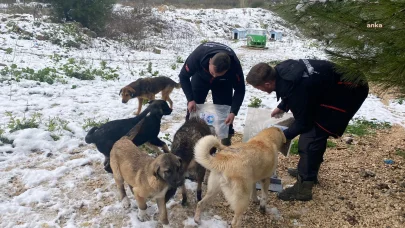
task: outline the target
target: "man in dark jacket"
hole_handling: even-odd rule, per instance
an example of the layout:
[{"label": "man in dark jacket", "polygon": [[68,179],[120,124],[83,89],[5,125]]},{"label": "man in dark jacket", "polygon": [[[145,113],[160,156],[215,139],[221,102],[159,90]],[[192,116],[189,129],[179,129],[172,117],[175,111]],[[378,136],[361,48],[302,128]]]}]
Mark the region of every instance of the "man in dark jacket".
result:
[{"label": "man in dark jacket", "polygon": [[214,104],[231,106],[230,113],[226,119],[225,123],[230,125],[228,138],[223,139],[222,142],[225,145],[230,145],[231,138],[234,132],[232,123],[239,110],[244,98],[245,92],[245,86],[244,77],[241,65],[234,51],[226,45],[214,42],[208,42],[198,46],[188,57],[183,66],[179,75],[180,83],[188,102],[188,106],[186,119],[188,119],[191,112],[196,111],[196,104],[204,104],[209,91],[211,90]]},{"label": "man in dark jacket", "polygon": [[304,201],[312,199],[312,187],[317,181],[318,172],[321,165],[329,136],[336,138],[342,136],[349,122],[361,106],[368,95],[369,87],[362,73],[354,80],[348,81],[338,71],[335,64],[328,61],[302,59],[298,60],[286,60],[273,68],[265,63],[260,63],[254,66],[247,75],[246,82],[259,90],[270,93],[276,91],[277,101],[281,98],[281,102],[271,114],[272,117],[290,111],[294,114],[295,121],[284,133],[288,141],[299,135],[298,149],[300,157],[297,169],[288,169],[289,174],[297,177],[297,181],[293,186],[282,191],[277,197],[282,200],[300,200]]}]

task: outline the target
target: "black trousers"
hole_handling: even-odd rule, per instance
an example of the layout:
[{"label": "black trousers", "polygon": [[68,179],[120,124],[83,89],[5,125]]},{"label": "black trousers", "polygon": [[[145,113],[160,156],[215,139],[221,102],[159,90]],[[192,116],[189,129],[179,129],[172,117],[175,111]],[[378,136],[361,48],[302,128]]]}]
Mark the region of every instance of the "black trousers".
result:
[{"label": "black trousers", "polygon": [[[211,81],[206,81],[197,75],[191,78],[191,81],[193,92],[194,101],[198,104],[204,104],[209,91],[211,90],[212,94],[213,103],[220,105],[227,105],[232,106],[233,91],[233,87],[231,81],[224,77],[218,77]],[[232,135],[234,134],[233,124],[230,124],[229,129],[229,134]],[[190,114],[187,108],[186,120],[188,121]]]},{"label": "black trousers", "polygon": [[298,164],[298,172],[301,177],[303,181],[314,181],[317,177],[321,163],[323,162],[323,157],[325,150],[326,152],[327,140],[330,135],[318,127],[314,126],[311,130],[307,132],[300,135],[298,143],[298,150],[300,158]]},{"label": "black trousers", "polygon": [[[312,129],[307,132],[300,135],[298,147],[300,158],[298,165],[298,172],[303,181],[314,181],[317,177],[321,163],[323,162],[323,157],[327,144],[327,140],[330,134],[315,125]],[[347,126],[349,122],[362,105],[368,94],[369,89],[367,85],[352,88],[348,87],[347,88],[339,91],[340,96],[326,101],[327,103],[336,104],[336,106],[347,110],[348,114],[342,118],[342,115],[334,116],[329,112],[319,113],[320,116],[326,116],[329,118],[323,118],[324,121],[317,121],[327,128],[330,126],[336,129],[342,129],[341,132],[335,132],[340,135]]]}]

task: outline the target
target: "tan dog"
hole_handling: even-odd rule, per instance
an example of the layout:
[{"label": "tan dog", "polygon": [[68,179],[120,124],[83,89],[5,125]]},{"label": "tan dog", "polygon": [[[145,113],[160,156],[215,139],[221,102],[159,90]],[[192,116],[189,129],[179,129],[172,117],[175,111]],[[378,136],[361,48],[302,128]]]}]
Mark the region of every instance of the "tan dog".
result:
[{"label": "tan dog", "polygon": [[166,202],[170,197],[166,196],[175,192],[171,192],[183,184],[184,179],[180,172],[181,164],[181,159],[170,153],[161,154],[155,159],[150,156],[136,147],[132,141],[141,126],[143,121],[128,132],[129,136],[124,136],[113,145],[110,156],[110,163],[115,181],[117,185],[122,203],[124,208],[130,207],[130,202],[125,192],[124,181],[128,184],[137,202],[139,209],[138,214],[138,218],[141,222],[147,220],[146,209],[147,209],[146,200],[150,198],[156,199],[158,205],[160,222],[165,226],[169,224],[167,216]]},{"label": "tan dog", "polygon": [[[248,206],[250,196],[257,204],[259,201],[256,194],[255,182],[261,181],[262,189],[262,195],[260,203],[260,211],[264,213],[266,204],[270,178],[276,169],[278,157],[278,152],[281,147],[286,141],[284,134],[279,128],[273,127],[262,130],[254,137],[245,143],[238,143],[225,148],[215,136],[206,136],[198,141],[195,148],[195,160],[205,168],[211,170],[208,181],[207,192],[203,199],[197,205],[194,219],[196,223],[200,224],[201,212],[210,200],[221,190],[229,203],[235,214],[231,223],[233,227],[241,227],[242,217]],[[210,156],[210,152],[213,147],[221,150]]]},{"label": "tan dog", "polygon": [[167,77],[161,76],[157,77],[145,78],[140,78],[135,81],[124,87],[120,90],[119,94],[122,98],[122,103],[127,103],[130,99],[138,97],[138,109],[135,115],[138,115],[141,111],[143,103],[143,99],[151,100],[155,100],[155,95],[160,92],[162,93],[162,100],[169,102],[171,110],[173,107],[173,103],[171,99],[170,100],[170,95],[174,88],[181,88],[180,84]]}]

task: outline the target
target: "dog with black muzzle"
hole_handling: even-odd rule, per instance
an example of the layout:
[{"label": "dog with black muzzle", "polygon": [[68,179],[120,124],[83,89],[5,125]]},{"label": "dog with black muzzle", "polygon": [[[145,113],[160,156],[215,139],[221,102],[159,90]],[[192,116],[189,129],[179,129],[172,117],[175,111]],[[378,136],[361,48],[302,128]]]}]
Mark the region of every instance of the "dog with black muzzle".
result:
[{"label": "dog with black muzzle", "polygon": [[130,208],[130,202],[126,194],[124,186],[124,181],[128,184],[138,204],[138,220],[143,221],[149,220],[146,211],[147,207],[146,200],[151,198],[156,199],[159,211],[159,220],[165,228],[169,223],[167,213],[166,202],[170,198],[166,196],[169,189],[175,189],[184,183],[184,179],[180,171],[182,162],[180,158],[170,153],[161,154],[155,159],[134,145],[132,140],[139,131],[143,121],[140,121],[130,132],[115,143],[111,151],[110,163],[113,173],[114,178],[118,188],[120,196],[120,200],[124,208]]},{"label": "dog with black muzzle", "polygon": [[155,100],[155,95],[160,92],[162,96],[162,100],[169,102],[171,110],[173,107],[173,102],[170,98],[170,95],[175,87],[177,89],[181,88],[181,84],[177,83],[168,77],[162,76],[158,77],[144,78],[140,78],[122,88],[119,93],[122,99],[122,103],[127,103],[131,99],[138,98],[138,110],[133,114],[137,115],[141,112],[144,99],[151,100]]}]

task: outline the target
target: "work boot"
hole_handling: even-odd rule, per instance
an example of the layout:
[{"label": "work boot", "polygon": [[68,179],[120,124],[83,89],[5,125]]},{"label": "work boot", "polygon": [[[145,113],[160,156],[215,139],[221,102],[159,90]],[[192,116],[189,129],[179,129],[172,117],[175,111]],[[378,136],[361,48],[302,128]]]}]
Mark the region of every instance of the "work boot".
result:
[{"label": "work boot", "polygon": [[[297,178],[298,174],[298,169],[294,168],[288,168],[288,169],[287,171],[290,176],[295,177]],[[318,177],[316,177],[315,181],[314,179],[314,184],[319,184]]]},{"label": "work boot", "polygon": [[285,189],[277,195],[278,198],[284,201],[292,201],[296,200],[303,201],[307,201],[312,200],[312,190],[314,183],[314,181],[302,181],[300,176],[298,174],[297,182],[291,187]]},{"label": "work boot", "polygon": [[233,135],[228,135],[228,137],[227,138],[223,138],[221,141],[221,143],[225,146],[230,146],[231,144],[231,139]]}]

